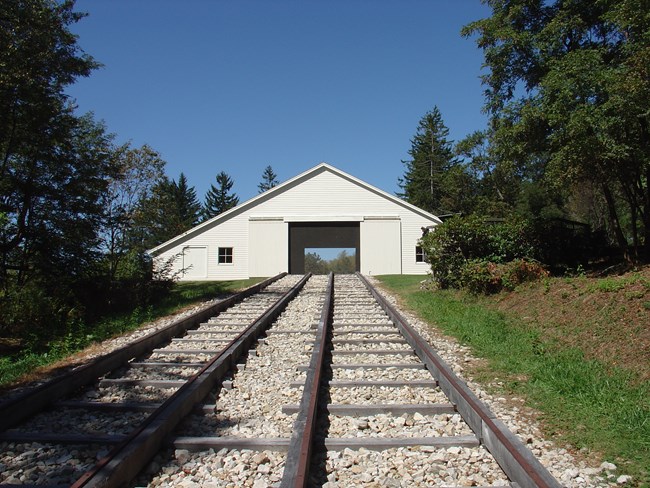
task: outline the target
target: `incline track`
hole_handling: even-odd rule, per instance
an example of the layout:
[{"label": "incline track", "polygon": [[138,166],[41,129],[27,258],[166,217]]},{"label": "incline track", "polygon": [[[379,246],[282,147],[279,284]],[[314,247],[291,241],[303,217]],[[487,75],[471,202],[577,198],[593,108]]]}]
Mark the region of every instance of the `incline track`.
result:
[{"label": "incline track", "polygon": [[[75,480],[84,469],[89,468],[72,486],[118,486],[131,480],[158,450],[163,439],[175,426],[223,377],[299,291],[309,277],[284,277],[279,275],[151,335],[0,405],[2,427],[6,429],[0,436],[9,450],[33,443],[33,450],[40,451],[44,446],[71,444],[84,447],[72,450],[80,459],[64,452],[58,461],[68,465],[49,464],[53,471],[48,473],[48,465],[29,466],[29,477],[15,481],[43,483],[48,480]],[[95,382],[97,386],[78,391],[80,387]],[[109,453],[101,446],[116,445]],[[94,467],[89,463],[94,457],[100,460]],[[74,392],[78,394],[63,401],[63,397]],[[92,425],[92,432],[84,429],[85,424]]]},{"label": "incline track", "polygon": [[[286,406],[285,411],[297,410],[297,418],[285,467],[281,487],[288,488],[321,485],[333,482],[337,487],[378,483],[378,476],[387,476],[378,486],[400,486],[404,480],[392,478],[394,467],[391,457],[399,457],[405,452],[432,452],[446,449],[459,454],[474,450],[469,456],[490,462],[479,450],[487,448],[508,477],[502,485],[529,487],[557,487],[561,486],[525,447],[478,399],[395,309],[361,275],[337,277],[326,302],[330,307],[325,310],[321,319],[300,406]],[[492,485],[497,479],[487,480],[473,466],[464,474],[446,469],[450,462],[446,458],[444,464],[426,462],[417,479],[410,478],[408,485],[425,486],[454,483],[477,485],[482,481]],[[413,402],[396,404],[387,391],[400,388],[409,389]],[[448,401],[432,403],[436,393],[444,393]],[[329,358],[329,381],[322,381]],[[320,457],[314,455],[318,447],[326,454]],[[412,392],[420,387],[430,394]],[[389,453],[372,455],[367,450]]]},{"label": "incline track", "polygon": [[[494,486],[556,487],[560,486],[513,434],[491,413],[390,304],[360,274],[305,277],[287,277],[211,319],[203,313],[197,324],[151,354],[130,355],[130,363],[104,371],[96,389],[85,389],[65,401],[58,397],[54,412],[40,414],[5,432],[5,443],[0,438],[0,472],[2,468],[2,450],[16,450],[39,437],[41,446],[53,442],[95,442],[95,449],[78,448],[75,468],[65,467],[70,455],[64,454],[51,463],[52,477],[25,465],[21,482],[42,485],[51,480],[75,486],[169,486],[284,487],[325,486],[329,488],[355,486]],[[90,435],[44,434],[43,425],[65,424],[60,414],[75,415],[74,423],[85,423],[84,408],[107,415]],[[2,420],[5,429],[18,423]],[[110,451],[101,444],[116,445]]]}]

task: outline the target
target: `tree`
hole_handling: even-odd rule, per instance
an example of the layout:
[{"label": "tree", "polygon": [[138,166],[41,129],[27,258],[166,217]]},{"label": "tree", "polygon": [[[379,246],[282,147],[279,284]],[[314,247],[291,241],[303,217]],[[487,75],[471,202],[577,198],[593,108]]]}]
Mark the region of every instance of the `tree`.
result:
[{"label": "tree", "polygon": [[266,167],[262,176],[262,182],[258,186],[260,194],[278,185],[277,176],[270,165]]},{"label": "tree", "polygon": [[201,206],[197,199],[194,187],[189,187],[185,175],[181,173],[177,182],[164,176],[157,181],[151,189],[150,195],[140,200],[135,216],[134,227],[140,230],[142,237],[142,248],[148,249],[164,242],[190,229],[200,221]]},{"label": "tree", "polygon": [[650,254],[650,78],[647,73],[650,62],[650,11],[645,0],[605,0],[597,2],[577,1],[512,0],[508,2],[489,0],[493,16],[467,25],[462,32],[466,35],[478,34],[478,44],[484,51],[488,73],[482,78],[486,88],[486,106],[495,134],[496,150],[521,169],[535,168],[550,186],[560,189],[596,187],[607,204],[610,228],[616,240],[630,260],[634,259],[627,244],[644,244]]},{"label": "tree", "polygon": [[328,266],[329,270],[335,273],[342,274],[351,274],[355,272],[356,268],[356,259],[355,255],[349,255],[345,249],[343,249],[338,253],[336,257],[332,259],[328,262]]},{"label": "tree", "polygon": [[437,107],[430,111],[419,122],[415,136],[411,141],[411,148],[408,152],[412,159],[401,162],[406,166],[404,177],[399,179],[399,185],[404,191],[398,195],[410,203],[430,212],[441,214],[460,211],[468,204],[465,199],[472,194],[470,178],[454,156],[451,143],[447,138],[449,132]]},{"label": "tree", "polygon": [[181,172],[178,183],[172,180],[172,190],[178,214],[178,218],[179,224],[175,234],[179,234],[197,225],[200,219],[201,205],[197,198],[195,187],[189,187],[185,175]]},{"label": "tree", "polygon": [[[78,236],[77,252],[84,252],[83,246],[94,237],[93,221],[97,211],[97,191],[101,189],[103,175],[108,170],[102,149],[107,140],[102,128],[89,118],[76,118],[63,90],[80,76],[88,76],[98,65],[80,50],[68,26],[80,20],[83,15],[72,12],[73,1],[58,2],[44,0],[4,1],[0,3],[0,129],[0,213],[5,215],[6,221],[0,236],[0,285],[7,286],[11,277],[20,285],[34,275],[33,259],[37,259],[42,264],[55,261],[58,256],[74,263],[66,237]],[[42,253],[45,247],[56,242],[65,244],[50,261]],[[62,219],[76,214],[78,218],[62,227]],[[83,182],[82,177],[88,177],[88,183]]]},{"label": "tree", "polygon": [[226,211],[234,207],[239,203],[239,198],[234,194],[229,193],[234,184],[233,180],[223,171],[216,176],[217,187],[212,184],[206,195],[203,210],[203,216],[204,220],[209,219]]},{"label": "tree", "polygon": [[475,198],[470,213],[477,210],[484,215],[496,217],[503,217],[511,213],[516,203],[520,187],[521,177],[515,173],[510,165],[504,164],[494,153],[494,147],[490,141],[490,135],[488,131],[475,131],[457,143],[454,149],[456,154],[463,161],[465,169],[471,176],[475,190]]},{"label": "tree", "polygon": [[328,262],[322,259],[322,257],[317,253],[313,252],[305,253],[305,259],[304,263],[305,273],[309,273],[310,272],[317,275],[327,274],[329,271]]},{"label": "tree", "polygon": [[153,219],[150,214],[146,222],[140,216],[143,203],[153,197],[155,188],[164,178],[164,170],[165,162],[156,151],[146,145],[139,148],[131,148],[129,143],[115,149],[113,156],[116,172],[103,196],[103,204],[105,211],[102,248],[108,263],[108,277],[110,281],[114,280],[121,261],[131,250],[137,249],[143,252],[146,248],[148,235],[155,222],[161,219]]}]

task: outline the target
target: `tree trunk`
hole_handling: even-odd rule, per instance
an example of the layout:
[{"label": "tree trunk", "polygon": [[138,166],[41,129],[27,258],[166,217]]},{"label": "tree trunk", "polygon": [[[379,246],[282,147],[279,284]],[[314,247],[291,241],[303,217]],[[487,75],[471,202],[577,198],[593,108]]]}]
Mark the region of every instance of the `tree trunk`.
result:
[{"label": "tree trunk", "polygon": [[629,251],[629,247],[626,239],[622,231],[617,213],[613,196],[607,184],[608,183],[603,183],[602,188],[607,204],[610,221],[616,237],[617,242],[623,253],[624,259],[629,263],[633,263],[634,261]]}]

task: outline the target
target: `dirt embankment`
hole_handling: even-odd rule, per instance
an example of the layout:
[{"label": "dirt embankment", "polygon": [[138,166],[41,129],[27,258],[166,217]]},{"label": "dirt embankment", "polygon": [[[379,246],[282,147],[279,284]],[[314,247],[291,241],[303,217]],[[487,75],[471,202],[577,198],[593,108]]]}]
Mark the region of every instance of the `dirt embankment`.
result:
[{"label": "dirt embankment", "polygon": [[605,364],[633,372],[641,382],[650,380],[650,265],[640,269],[615,276],[599,277],[551,278],[528,286],[523,286],[513,292],[501,294],[489,300],[489,305],[511,316],[515,316],[541,331],[545,337],[582,350],[586,358],[600,360]]}]

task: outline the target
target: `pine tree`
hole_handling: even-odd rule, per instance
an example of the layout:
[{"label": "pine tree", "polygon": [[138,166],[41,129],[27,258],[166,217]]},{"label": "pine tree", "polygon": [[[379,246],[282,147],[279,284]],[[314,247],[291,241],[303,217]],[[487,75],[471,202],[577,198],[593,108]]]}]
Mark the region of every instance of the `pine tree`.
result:
[{"label": "pine tree", "polygon": [[404,191],[398,195],[410,203],[430,212],[437,213],[443,213],[457,210],[452,208],[444,208],[448,205],[453,205],[453,189],[447,187],[446,183],[452,183],[450,179],[457,180],[456,175],[459,165],[454,156],[451,143],[447,138],[449,131],[443,122],[439,109],[435,107],[420,120],[415,137],[411,141],[411,148],[408,152],[412,159],[401,162],[406,166],[404,177],[399,179],[399,185]]},{"label": "pine tree", "polygon": [[183,229],[179,232],[183,232],[194,226],[199,222],[201,213],[201,205],[197,198],[195,187],[189,187],[185,175],[181,172],[178,182],[172,181],[179,220]]},{"label": "pine tree", "polygon": [[270,165],[266,167],[262,176],[262,182],[258,186],[260,194],[278,185],[277,176]]},{"label": "pine tree", "polygon": [[239,198],[234,194],[229,193],[234,184],[233,180],[223,171],[216,176],[218,187],[212,185],[206,194],[203,210],[203,219],[207,220],[232,208],[239,203]]}]

